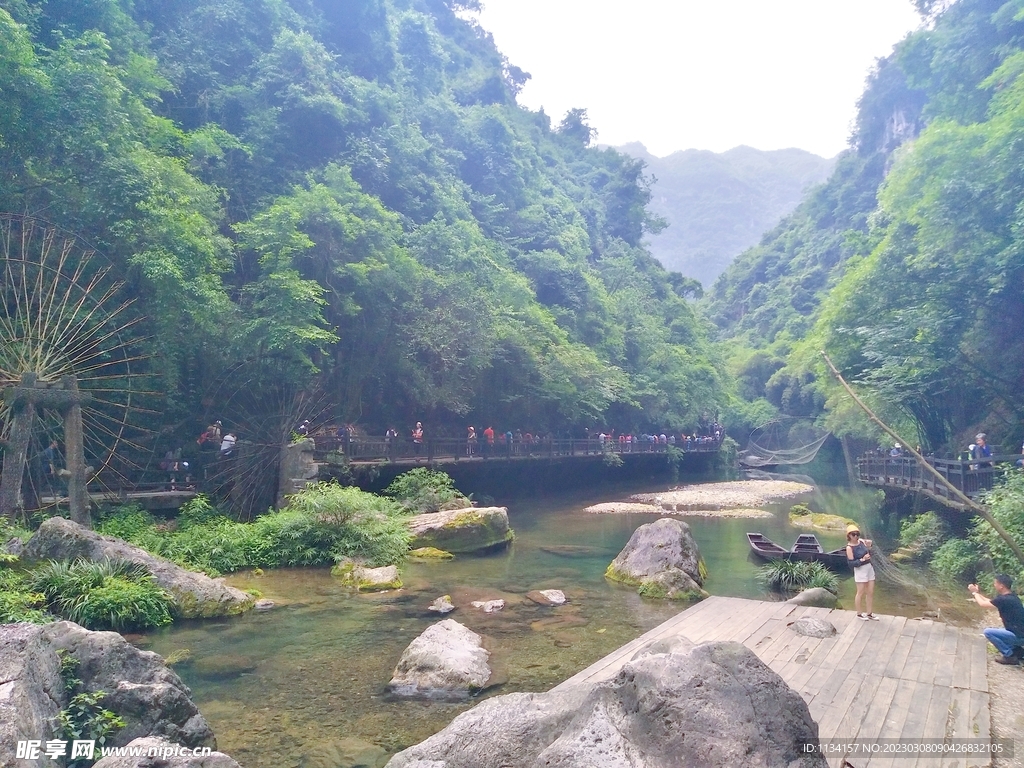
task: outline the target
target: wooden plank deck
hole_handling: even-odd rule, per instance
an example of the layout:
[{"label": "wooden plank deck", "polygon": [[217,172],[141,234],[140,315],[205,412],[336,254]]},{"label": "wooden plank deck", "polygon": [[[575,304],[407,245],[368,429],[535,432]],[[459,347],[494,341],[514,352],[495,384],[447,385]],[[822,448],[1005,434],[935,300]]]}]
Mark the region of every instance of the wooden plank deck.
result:
[{"label": "wooden plank deck", "polygon": [[[881,616],[878,622],[859,621],[854,612],[725,597],[710,597],[623,646],[557,687],[612,679],[636,651],[654,641],[678,635],[695,642],[730,640],[744,643],[806,700],[822,739],[909,739],[990,738],[986,643],[979,633],[928,620],[911,620],[896,616]],[[857,768],[956,766],[991,766],[991,760],[935,757],[870,759],[848,756],[849,764]],[[804,615],[824,618],[837,627],[837,635],[823,639],[800,637],[788,625]],[[842,757],[828,760],[831,766],[842,766]]]}]

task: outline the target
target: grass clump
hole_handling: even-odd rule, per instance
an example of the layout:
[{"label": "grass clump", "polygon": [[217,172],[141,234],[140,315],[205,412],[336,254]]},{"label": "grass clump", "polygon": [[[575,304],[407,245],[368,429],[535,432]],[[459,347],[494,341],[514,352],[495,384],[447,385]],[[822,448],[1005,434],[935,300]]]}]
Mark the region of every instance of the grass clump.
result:
[{"label": "grass clump", "polygon": [[127,631],[163,626],[171,622],[171,597],[155,583],[145,566],[121,560],[109,560],[94,562],[80,559],[73,562],[51,562],[38,568],[30,574],[29,580],[33,590],[43,595],[52,612],[89,629]]},{"label": "grass clump", "polygon": [[470,499],[455,488],[453,479],[445,473],[420,467],[399,475],[384,491],[384,495],[394,500],[406,511],[413,514],[425,513],[470,506]]},{"label": "grass clump", "polygon": [[782,592],[795,592],[812,588],[823,588],[835,594],[838,594],[839,582],[838,577],[820,562],[806,561],[774,560],[760,568],[758,574],[759,581],[771,590]]},{"label": "grass clump", "polygon": [[204,497],[199,496],[184,505],[173,529],[161,530],[152,518],[129,508],[123,508],[105,518],[98,527],[102,532],[119,537],[187,568],[204,572],[212,576],[248,568],[300,567],[332,564],[346,557],[355,558],[374,567],[402,562],[408,550],[409,536],[402,508],[392,500],[334,483],[317,483],[292,496],[287,510],[265,514],[251,522],[237,522],[227,517]]},{"label": "grass clump", "polygon": [[32,589],[25,574],[15,568],[19,558],[8,555],[0,557],[0,624],[20,622],[45,623],[53,619],[46,611],[45,595]]}]

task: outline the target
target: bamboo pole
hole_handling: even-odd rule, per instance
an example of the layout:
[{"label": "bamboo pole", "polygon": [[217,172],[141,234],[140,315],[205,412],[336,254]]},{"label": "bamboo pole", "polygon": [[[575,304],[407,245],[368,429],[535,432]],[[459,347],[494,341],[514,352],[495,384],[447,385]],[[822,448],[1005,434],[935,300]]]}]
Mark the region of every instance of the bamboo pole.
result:
[{"label": "bamboo pole", "polygon": [[924,470],[934,476],[937,481],[948,489],[966,507],[984,518],[1011,549],[1020,562],[1024,566],[1024,552],[1019,545],[1005,529],[991,514],[987,508],[973,500],[951,483],[931,465],[924,458],[919,452],[910,447],[911,443],[899,435],[878,417],[871,410],[857,395],[838,370],[825,352],[820,352],[833,375],[853,399],[856,404],[867,414],[870,419],[892,438],[903,446],[907,452],[914,456]]}]

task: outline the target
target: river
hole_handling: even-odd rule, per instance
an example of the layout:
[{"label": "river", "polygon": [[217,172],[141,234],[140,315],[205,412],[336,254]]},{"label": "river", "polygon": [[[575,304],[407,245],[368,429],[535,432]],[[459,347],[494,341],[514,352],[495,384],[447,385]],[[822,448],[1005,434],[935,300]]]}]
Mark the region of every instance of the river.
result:
[{"label": "river", "polygon": [[[641,599],[634,590],[606,582],[602,573],[639,525],[657,519],[657,515],[592,515],[582,509],[595,502],[621,499],[632,492],[662,490],[646,485],[509,502],[509,514],[517,539],[507,551],[482,557],[461,556],[447,563],[407,563],[402,574],[407,588],[386,594],[353,594],[337,585],[327,569],[283,569],[259,575],[235,574],[228,581],[244,589],[255,587],[278,604],[272,611],[223,620],[177,624],[138,639],[142,646],[166,656],[187,648],[191,659],[174,667],[193,691],[196,702],[218,735],[218,746],[248,768],[331,765],[337,740],[351,736],[395,752],[436,732],[470,704],[394,700],[383,690],[405,646],[439,617],[424,610],[440,594],[506,599],[506,610],[490,615],[461,608],[450,616],[487,637],[508,679],[495,693],[546,690],[685,608],[687,604]],[[758,563],[750,555],[744,532],[759,531],[788,547],[799,532],[787,524],[786,510],[800,498],[772,506],[773,519],[683,518],[690,524],[710,574],[705,588],[712,594],[765,599],[766,594],[755,578]],[[856,518],[868,531],[877,520],[877,497],[871,491],[821,488],[812,502],[815,509]],[[879,585],[876,612],[921,615],[921,596]],[[561,588],[571,601],[559,608],[542,608],[524,599],[527,590]],[[818,534],[826,550],[843,545],[843,534]],[[852,606],[853,579],[843,580],[841,599]]]}]

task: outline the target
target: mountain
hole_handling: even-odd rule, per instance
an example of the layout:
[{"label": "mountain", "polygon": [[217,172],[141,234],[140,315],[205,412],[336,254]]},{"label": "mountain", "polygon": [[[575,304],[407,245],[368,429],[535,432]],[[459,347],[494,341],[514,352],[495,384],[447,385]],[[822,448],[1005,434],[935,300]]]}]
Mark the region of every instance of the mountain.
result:
[{"label": "mountain", "polygon": [[708,288],[738,254],[758,243],[762,236],[798,206],[810,188],[824,181],[832,171],[836,159],[826,159],[800,149],[764,151],[741,145],[723,153],[692,149],[676,152],[662,159],[650,154],[642,143],[630,143],[617,148],[621,152],[644,161],[648,172],[654,176],[650,209],[670,224],[662,233],[649,236],[649,246],[652,253],[666,268],[698,280]]}]

